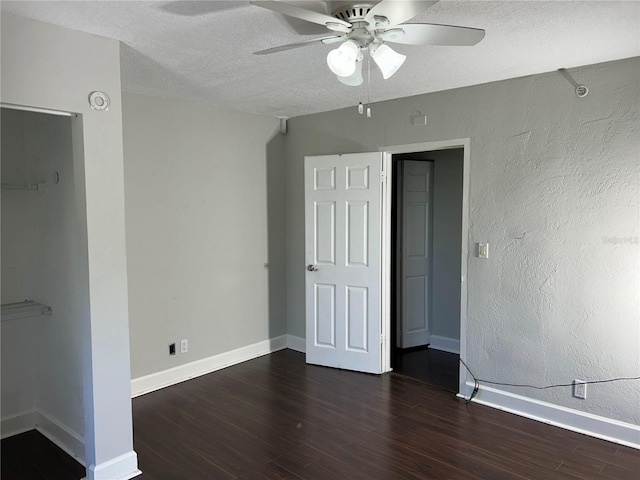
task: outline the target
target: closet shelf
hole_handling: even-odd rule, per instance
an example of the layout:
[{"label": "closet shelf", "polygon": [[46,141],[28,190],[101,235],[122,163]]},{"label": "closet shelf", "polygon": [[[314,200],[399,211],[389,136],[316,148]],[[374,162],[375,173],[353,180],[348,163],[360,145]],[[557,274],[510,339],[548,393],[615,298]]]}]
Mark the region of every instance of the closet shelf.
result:
[{"label": "closet shelf", "polygon": [[34,301],[24,300],[26,301],[1,305],[1,322],[24,318],[44,316],[49,316],[53,313],[51,307]]},{"label": "closet shelf", "polygon": [[11,183],[2,183],[1,188],[3,191],[8,190],[19,190],[38,191],[42,192],[46,191],[46,182],[40,183],[25,183],[21,184]]}]

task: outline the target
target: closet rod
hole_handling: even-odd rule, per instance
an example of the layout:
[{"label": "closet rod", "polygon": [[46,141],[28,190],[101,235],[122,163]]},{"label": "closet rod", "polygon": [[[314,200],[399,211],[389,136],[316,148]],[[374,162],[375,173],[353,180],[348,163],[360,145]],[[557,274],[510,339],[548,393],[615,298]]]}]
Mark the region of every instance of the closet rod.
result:
[{"label": "closet rod", "polygon": [[76,117],[78,114],[64,111],[49,109],[19,105],[1,102],[0,107],[5,108],[16,110],[26,111],[38,113],[42,113],[54,115],[72,117]]}]

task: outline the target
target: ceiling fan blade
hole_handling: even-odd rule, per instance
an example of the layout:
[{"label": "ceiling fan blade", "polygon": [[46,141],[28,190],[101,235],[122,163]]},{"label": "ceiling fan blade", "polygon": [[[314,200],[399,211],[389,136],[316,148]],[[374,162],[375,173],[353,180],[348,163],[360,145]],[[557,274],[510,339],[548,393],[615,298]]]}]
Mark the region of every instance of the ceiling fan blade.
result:
[{"label": "ceiling fan blade", "polygon": [[[318,36],[327,35],[326,26],[308,22],[298,18],[282,15],[282,20],[296,33],[300,35],[311,36]],[[329,14],[328,9],[327,2],[318,0],[285,0],[288,4],[327,15]]]},{"label": "ceiling fan blade", "polygon": [[350,23],[344,21],[328,15],[277,1],[261,0],[263,1],[250,1],[251,4],[293,17],[313,23],[326,26],[335,25],[337,30],[346,32],[351,30],[352,26]]},{"label": "ceiling fan blade", "polygon": [[388,19],[388,24],[379,26],[379,28],[388,28],[402,23],[411,19],[428,8],[435,4],[438,0],[433,1],[413,0],[383,0],[373,7],[365,17],[365,21],[369,23],[370,27],[376,29],[376,21],[375,17],[384,17]]},{"label": "ceiling fan blade", "polygon": [[209,1],[191,0],[182,0],[178,1],[172,1],[159,5],[159,9],[171,14],[186,16],[194,16],[205,15],[225,10],[238,8],[246,6],[246,4],[240,2],[228,0]]},{"label": "ceiling fan blade", "polygon": [[336,43],[341,41],[346,40],[346,36],[324,36],[326,37],[315,38],[274,47],[256,52],[254,52],[254,55],[264,55],[301,47],[309,45],[316,43],[321,43],[325,44]]},{"label": "ceiling fan blade", "polygon": [[475,45],[481,41],[485,35],[485,30],[465,27],[433,24],[402,24],[397,27],[378,34],[379,38],[387,42],[412,45],[456,46],[470,46]]}]

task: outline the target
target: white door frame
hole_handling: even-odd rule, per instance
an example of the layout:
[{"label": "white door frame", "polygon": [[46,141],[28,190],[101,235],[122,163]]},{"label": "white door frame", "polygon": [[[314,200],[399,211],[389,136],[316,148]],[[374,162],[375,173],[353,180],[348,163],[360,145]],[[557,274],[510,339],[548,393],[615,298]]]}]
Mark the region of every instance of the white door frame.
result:
[{"label": "white door frame", "polygon": [[[467,273],[469,253],[469,194],[470,138],[382,147],[383,157],[383,170],[386,180],[383,184],[382,201],[382,288],[381,292],[382,332],[385,339],[384,348],[382,355],[382,372],[391,371],[391,341],[390,289],[391,231],[391,208],[393,180],[391,177],[392,155],[396,154],[443,150],[458,148],[463,148],[463,182],[462,227],[461,272],[460,325],[460,358],[466,362],[467,294]],[[467,378],[466,368],[461,364],[459,368],[459,394],[468,395],[466,384]]]}]

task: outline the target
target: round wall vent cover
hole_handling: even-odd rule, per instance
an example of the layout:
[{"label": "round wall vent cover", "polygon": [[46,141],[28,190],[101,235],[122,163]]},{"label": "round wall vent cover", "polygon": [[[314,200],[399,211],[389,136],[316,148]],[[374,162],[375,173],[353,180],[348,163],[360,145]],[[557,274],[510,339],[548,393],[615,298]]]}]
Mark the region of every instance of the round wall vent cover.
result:
[{"label": "round wall vent cover", "polygon": [[93,91],[89,96],[89,101],[91,108],[98,111],[107,110],[110,104],[110,100],[107,94],[103,92],[97,91]]}]

